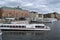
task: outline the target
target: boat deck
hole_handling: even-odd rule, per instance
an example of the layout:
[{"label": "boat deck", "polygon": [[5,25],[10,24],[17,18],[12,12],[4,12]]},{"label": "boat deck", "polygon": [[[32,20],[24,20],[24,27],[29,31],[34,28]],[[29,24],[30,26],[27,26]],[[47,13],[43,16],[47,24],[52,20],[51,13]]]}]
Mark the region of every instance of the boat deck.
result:
[{"label": "boat deck", "polygon": [[4,27],[0,27],[1,30],[34,30],[32,31],[37,30],[37,31],[40,30],[50,30],[50,28],[12,28]]}]

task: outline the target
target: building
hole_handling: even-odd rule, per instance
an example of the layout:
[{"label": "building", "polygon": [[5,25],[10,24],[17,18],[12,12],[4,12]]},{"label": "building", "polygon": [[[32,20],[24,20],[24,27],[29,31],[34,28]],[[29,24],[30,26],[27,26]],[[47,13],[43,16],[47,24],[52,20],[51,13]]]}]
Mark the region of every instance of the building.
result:
[{"label": "building", "polygon": [[60,14],[56,14],[56,19],[60,20]]},{"label": "building", "polygon": [[38,17],[38,12],[31,11],[30,13],[30,17],[34,17],[32,18]]},{"label": "building", "polygon": [[0,17],[5,18],[14,18],[25,17],[29,17],[29,11],[25,10],[23,10],[20,8],[15,8],[5,7],[1,7],[0,10]]},{"label": "building", "polygon": [[51,13],[47,14],[44,14],[44,18],[55,18],[56,17],[55,14]]},{"label": "building", "polygon": [[41,18],[43,18],[41,17],[45,14],[38,14],[38,17]]},{"label": "building", "polygon": [[36,19],[38,16],[38,12],[31,11],[30,14],[30,15],[31,20],[36,20]]},{"label": "building", "polygon": [[52,13],[44,14],[44,18],[53,18],[60,19],[60,14],[59,14],[56,12]]}]

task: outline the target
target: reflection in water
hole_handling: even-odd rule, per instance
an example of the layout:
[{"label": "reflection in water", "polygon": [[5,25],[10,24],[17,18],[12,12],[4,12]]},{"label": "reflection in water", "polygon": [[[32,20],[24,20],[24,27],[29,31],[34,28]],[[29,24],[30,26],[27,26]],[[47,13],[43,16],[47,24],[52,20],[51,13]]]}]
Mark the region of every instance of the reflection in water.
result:
[{"label": "reflection in water", "polygon": [[2,35],[0,35],[0,40],[2,40]]},{"label": "reflection in water", "polygon": [[2,39],[3,38],[2,40],[48,40],[46,39],[48,32],[46,31],[3,31]]}]

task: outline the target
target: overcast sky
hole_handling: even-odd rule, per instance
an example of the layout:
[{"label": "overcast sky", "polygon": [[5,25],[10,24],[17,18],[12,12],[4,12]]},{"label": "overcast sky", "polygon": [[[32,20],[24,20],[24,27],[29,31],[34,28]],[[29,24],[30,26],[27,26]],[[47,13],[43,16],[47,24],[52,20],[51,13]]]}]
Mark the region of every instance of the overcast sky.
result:
[{"label": "overcast sky", "polygon": [[7,6],[14,7],[19,6],[25,9],[31,10],[43,13],[55,12],[55,11],[59,13],[60,13],[60,0],[0,0],[0,6]]}]

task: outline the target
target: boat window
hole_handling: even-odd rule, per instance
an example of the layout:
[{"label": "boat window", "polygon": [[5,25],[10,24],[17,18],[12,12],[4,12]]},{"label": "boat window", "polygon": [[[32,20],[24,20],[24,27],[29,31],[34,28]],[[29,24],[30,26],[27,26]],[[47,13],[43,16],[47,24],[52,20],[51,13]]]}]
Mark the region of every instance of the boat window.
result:
[{"label": "boat window", "polygon": [[15,26],[18,27],[20,26]]},{"label": "boat window", "polygon": [[22,26],[22,28],[26,28],[26,26]]},{"label": "boat window", "polygon": [[6,27],[6,25],[2,26],[5,27]]},{"label": "boat window", "polygon": [[8,26],[12,28],[18,27],[19,26]]},{"label": "boat window", "polygon": [[34,26],[37,28],[44,28],[44,26]]},{"label": "boat window", "polygon": [[26,28],[26,26],[19,26],[19,28]]},{"label": "boat window", "polygon": [[16,27],[14,25],[11,27]]},{"label": "boat window", "polygon": [[21,28],[21,26],[18,27]]},{"label": "boat window", "polygon": [[1,25],[0,27],[11,27],[16,28],[14,27],[19,28],[17,27],[22,28],[26,28],[26,26],[17,26],[5,25]]},{"label": "boat window", "polygon": [[8,27],[5,25],[1,25],[0,27]]},{"label": "boat window", "polygon": [[9,26],[12,27],[14,26]]},{"label": "boat window", "polygon": [[6,27],[9,27],[7,24]]}]

